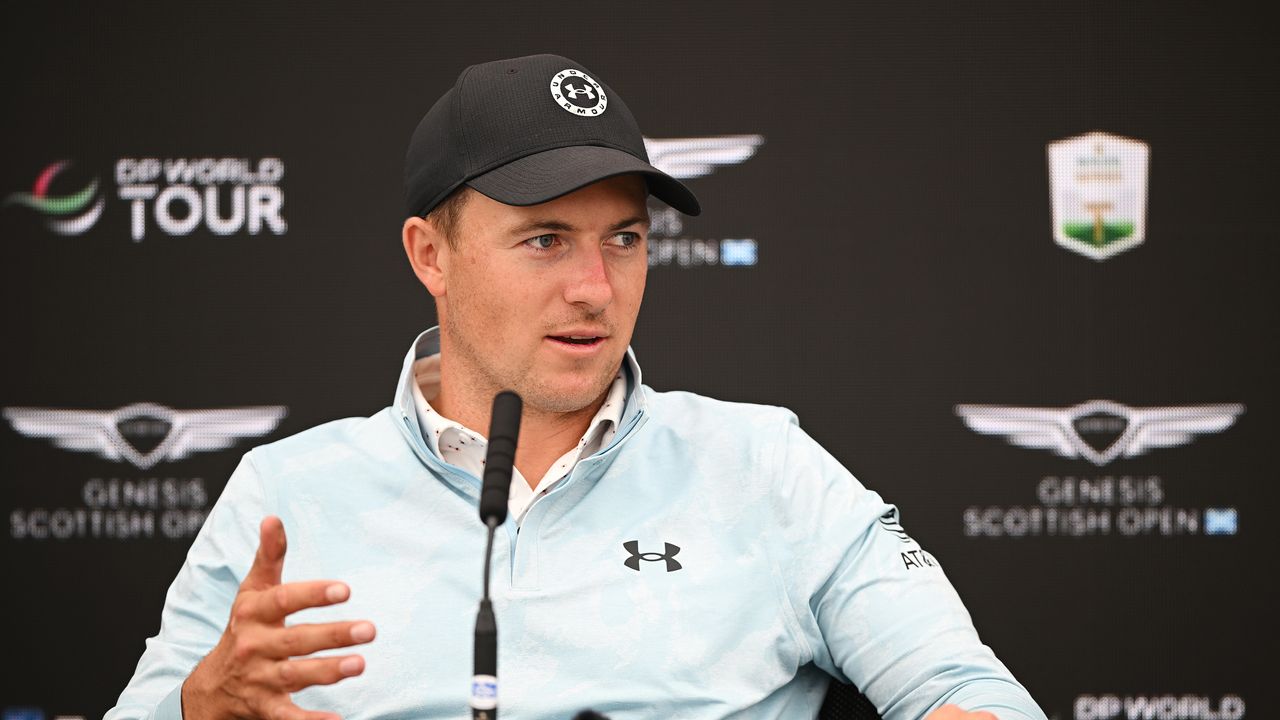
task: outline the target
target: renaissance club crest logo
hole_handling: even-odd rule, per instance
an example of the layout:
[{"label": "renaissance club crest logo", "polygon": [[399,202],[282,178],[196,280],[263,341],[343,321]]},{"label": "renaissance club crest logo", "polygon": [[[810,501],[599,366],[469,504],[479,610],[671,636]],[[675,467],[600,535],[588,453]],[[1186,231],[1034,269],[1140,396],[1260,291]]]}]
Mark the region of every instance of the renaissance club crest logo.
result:
[{"label": "renaissance club crest logo", "polygon": [[[684,236],[684,217],[676,210],[663,206],[651,208],[651,229],[649,262],[651,266],[675,265],[681,268],[705,266],[755,266],[758,261],[758,244],[756,239],[748,237],[728,238],[696,238]],[[755,155],[765,139],[759,133],[722,136],[662,138],[644,138],[646,152],[653,166],[675,178],[683,180],[705,177],[719,169],[743,163]]]},{"label": "renaissance club crest logo", "polygon": [[196,453],[227,449],[241,439],[263,436],[273,431],[287,413],[284,406],[265,406],[219,409],[178,410],[152,403],[136,403],[113,410],[87,410],[16,407],[4,408],[3,415],[17,432],[27,437],[49,439],[56,447],[75,452],[90,453],[111,461],[127,462],[144,471],[161,462],[182,460]]},{"label": "renaissance club crest logo", "polygon": [[1146,143],[1102,132],[1092,132],[1048,144],[1048,158],[1054,242],[1071,251],[1101,261],[1137,246],[1144,241],[1150,149]]},{"label": "renaissance club crest logo", "polygon": [[32,209],[46,217],[46,225],[52,231],[63,236],[73,236],[85,233],[99,220],[105,205],[105,198],[99,194],[99,181],[95,178],[79,190],[65,194],[51,194],[52,185],[61,173],[72,165],[70,161],[62,160],[50,164],[41,171],[34,182],[30,192],[13,192],[3,200],[3,206],[22,206]]},{"label": "renaissance club crest logo", "polygon": [[550,83],[550,91],[554,100],[563,109],[573,114],[583,116],[598,116],[607,109],[608,100],[603,86],[585,73],[574,69],[565,69],[554,75]]},{"label": "renaissance club crest logo", "polygon": [[1075,406],[1063,408],[1047,408],[983,405],[957,405],[956,412],[970,429],[983,434],[1003,436],[1012,444],[1026,448],[1047,450],[1064,458],[1083,458],[1099,466],[1105,465],[1118,458],[1131,458],[1157,448],[1174,447],[1190,443],[1196,435],[1220,432],[1232,426],[1244,409],[1242,404],[1229,404],[1137,408],[1106,400],[1092,400]]}]

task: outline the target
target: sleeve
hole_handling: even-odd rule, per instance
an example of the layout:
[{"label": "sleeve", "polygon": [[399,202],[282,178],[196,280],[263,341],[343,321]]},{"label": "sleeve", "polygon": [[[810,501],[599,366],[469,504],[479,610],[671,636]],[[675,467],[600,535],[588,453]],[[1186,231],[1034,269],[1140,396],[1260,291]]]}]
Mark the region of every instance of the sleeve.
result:
[{"label": "sleeve", "polygon": [[782,432],[773,515],[782,526],[786,558],[780,562],[788,596],[817,666],[842,681],[852,682],[874,703],[884,720],[916,720],[948,702],[969,711],[986,710],[1002,720],[1044,720],[1045,714],[988,647],[980,641],[970,617],[936,559],[907,534],[898,520],[897,509],[863,486],[840,463],[799,428],[794,415],[789,415]]},{"label": "sleeve", "polygon": [[184,563],[167,592],[158,634],[148,639],[134,674],[113,708],[106,713],[103,720],[181,720],[181,685],[194,667],[220,640],[241,581],[251,564],[258,544],[257,526],[268,512],[262,484],[254,468],[251,453],[242,459],[196,537]]}]

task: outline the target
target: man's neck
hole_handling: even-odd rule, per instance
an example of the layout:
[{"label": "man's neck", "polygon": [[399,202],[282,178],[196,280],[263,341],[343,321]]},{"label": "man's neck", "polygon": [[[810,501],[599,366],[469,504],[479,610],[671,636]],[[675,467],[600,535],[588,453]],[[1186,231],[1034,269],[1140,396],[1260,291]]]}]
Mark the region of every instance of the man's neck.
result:
[{"label": "man's neck", "polygon": [[[579,443],[608,394],[608,387],[598,398],[584,408],[566,413],[548,413],[526,404],[523,410],[515,465],[531,488],[535,487],[554,462]],[[493,392],[468,388],[465,379],[451,377],[442,355],[440,392],[432,401],[432,406],[440,415],[487,435],[491,419]]]},{"label": "man's neck", "polygon": [[515,460],[515,464],[532,489],[536,486],[555,461],[576,446],[587,432],[591,421],[604,401],[605,394],[583,409],[570,413],[540,413],[531,411],[527,405],[522,420],[522,427]]}]

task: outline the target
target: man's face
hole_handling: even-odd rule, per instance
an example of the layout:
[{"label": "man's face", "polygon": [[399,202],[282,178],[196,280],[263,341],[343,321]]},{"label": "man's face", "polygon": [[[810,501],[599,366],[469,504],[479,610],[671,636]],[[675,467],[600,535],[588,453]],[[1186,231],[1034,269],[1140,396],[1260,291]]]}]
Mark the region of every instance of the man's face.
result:
[{"label": "man's face", "polygon": [[473,191],[463,207],[453,246],[440,250],[442,292],[436,292],[447,373],[469,387],[449,390],[480,394],[485,400],[504,387],[520,393],[528,409],[559,413],[581,410],[602,396],[615,376],[630,340],[641,303],[647,272],[647,190],[642,177],[631,175],[604,180],[546,203],[527,207],[508,206]]}]

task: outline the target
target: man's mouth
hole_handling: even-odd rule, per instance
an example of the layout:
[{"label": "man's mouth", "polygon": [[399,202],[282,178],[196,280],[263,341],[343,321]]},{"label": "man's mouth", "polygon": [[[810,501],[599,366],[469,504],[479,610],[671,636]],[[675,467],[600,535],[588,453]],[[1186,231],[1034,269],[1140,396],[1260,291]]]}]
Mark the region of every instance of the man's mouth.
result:
[{"label": "man's mouth", "polygon": [[583,336],[574,335],[570,336],[548,336],[554,341],[567,344],[582,346],[591,346],[603,342],[604,338],[599,336]]}]

